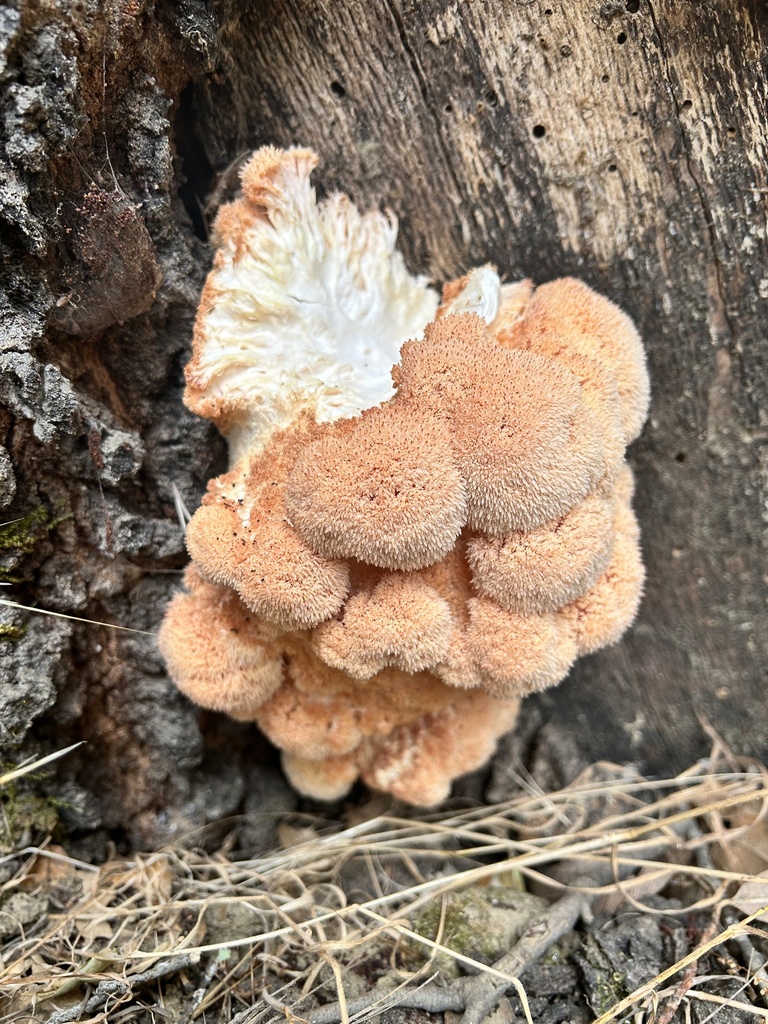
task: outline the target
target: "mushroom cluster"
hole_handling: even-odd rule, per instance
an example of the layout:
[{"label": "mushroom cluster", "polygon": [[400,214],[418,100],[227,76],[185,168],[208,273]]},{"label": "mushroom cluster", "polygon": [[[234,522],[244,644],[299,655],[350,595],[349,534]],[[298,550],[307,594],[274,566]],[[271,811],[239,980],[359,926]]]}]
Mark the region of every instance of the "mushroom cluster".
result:
[{"label": "mushroom cluster", "polygon": [[649,389],[643,349],[632,323],[617,307],[576,280],[502,285],[493,267],[482,267],[445,286],[441,302],[425,280],[410,275],[395,248],[396,222],[377,211],[362,216],[343,194],[317,202],[309,178],[317,159],[309,150],[262,148],[242,171],[243,197],[223,208],[216,222],[217,257],[200,302],[185,399],[191,409],[214,420],[230,442],[231,470],[213,481],[186,534],[192,563],[162,625],[160,645],[175,683],[198,704],[257,724],[283,752],[284,769],[297,790],[323,800],[341,797],[358,777],[411,803],[429,805],[444,799],[454,778],[483,764],[514,721],[521,696],[560,682],[578,656],[616,641],[635,615],[644,581],[625,450],[646,419]]}]

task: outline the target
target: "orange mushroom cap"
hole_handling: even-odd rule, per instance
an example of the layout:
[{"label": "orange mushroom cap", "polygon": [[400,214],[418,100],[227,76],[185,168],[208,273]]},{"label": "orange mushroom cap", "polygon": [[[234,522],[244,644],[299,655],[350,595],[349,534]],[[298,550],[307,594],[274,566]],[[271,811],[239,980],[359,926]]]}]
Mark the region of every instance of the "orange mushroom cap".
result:
[{"label": "orange mushroom cap", "polygon": [[642,593],[643,571],[625,451],[648,412],[649,388],[642,346],[629,318],[578,280],[565,279],[535,288],[530,280],[502,285],[493,266],[481,266],[444,287],[441,305],[424,279],[410,275],[395,248],[396,221],[377,212],[361,215],[344,195],[317,202],[309,178],[317,158],[308,150],[266,147],[243,168],[243,197],[221,210],[214,231],[219,249],[201,300],[185,397],[192,409],[215,420],[230,441],[231,470],[213,481],[187,532],[193,564],[163,623],[159,644],[178,687],[200,704],[255,723],[283,750],[285,771],[298,789],[317,798],[338,799],[358,779],[412,803],[433,804],[447,795],[452,778],[487,761],[497,740],[513,723],[521,696],[562,680],[576,657],[616,640],[633,619]]}]

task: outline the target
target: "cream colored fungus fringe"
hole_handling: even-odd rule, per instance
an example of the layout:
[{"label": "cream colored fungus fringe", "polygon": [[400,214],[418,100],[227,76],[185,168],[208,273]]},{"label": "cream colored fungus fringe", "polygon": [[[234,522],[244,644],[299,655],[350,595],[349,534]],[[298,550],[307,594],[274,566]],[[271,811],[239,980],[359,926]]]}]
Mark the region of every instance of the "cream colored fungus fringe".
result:
[{"label": "cream colored fungus fringe", "polygon": [[[502,804],[403,818],[383,814],[342,827],[293,815],[278,827],[282,847],[255,859],[235,860],[225,850],[212,855],[194,848],[195,835],[185,845],[90,866],[52,844],[9,852],[0,861],[7,878],[0,889],[0,935],[11,935],[0,948],[0,1019],[10,1022],[226,1022],[230,1024],[282,1021],[322,1024],[369,1021],[394,1006],[459,1012],[465,1024],[479,1024],[506,991],[519,996],[525,1019],[534,1021],[519,975],[584,916],[633,908],[658,914],[643,901],[671,884],[688,898],[679,915],[703,912],[709,922],[697,946],[659,975],[595,1017],[596,1024],[619,1020],[660,1024],[694,1002],[709,1006],[714,1020],[724,1004],[736,1006],[757,1020],[768,1020],[764,947],[768,907],[768,770],[755,762],[737,759],[716,741],[711,755],[673,779],[654,780],[614,764],[595,764],[564,789],[546,793],[529,790]],[[528,927],[512,950],[490,966],[452,948],[445,926],[447,899],[475,885],[535,888],[552,902]],[[719,949],[753,997],[728,998],[706,991],[696,974],[699,959]],[[49,909],[23,928],[2,927],[21,897],[47,896]],[[424,936],[416,930],[427,908],[437,908],[437,927]],[[40,768],[40,761],[0,777],[0,787],[16,783],[18,774]],[[462,962],[462,976],[446,977],[445,957]]]}]

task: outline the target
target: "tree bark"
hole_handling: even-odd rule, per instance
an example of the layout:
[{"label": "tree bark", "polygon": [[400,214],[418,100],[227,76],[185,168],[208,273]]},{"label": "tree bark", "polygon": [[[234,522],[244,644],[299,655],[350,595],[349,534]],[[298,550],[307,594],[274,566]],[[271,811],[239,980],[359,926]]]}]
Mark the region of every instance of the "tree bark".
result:
[{"label": "tree bark", "polygon": [[[649,584],[638,623],[620,644],[581,662],[564,685],[537,700],[594,758],[641,759],[655,772],[677,770],[705,749],[701,715],[738,751],[768,756],[768,714],[763,695],[768,634],[761,519],[766,489],[768,258],[766,236],[766,11],[756,2],[661,0],[420,0],[332,3],[328,0],[270,0],[250,5],[179,0],[175,3],[62,3],[5,7],[0,15],[0,68],[5,136],[0,182],[5,307],[0,357],[0,497],[9,526],[0,528],[0,560],[16,583],[1,594],[56,611],[155,631],[186,555],[174,508],[174,484],[191,510],[224,456],[221,441],[181,405],[182,376],[197,295],[211,257],[204,242],[212,210],[236,188],[235,161],[260,144],[303,144],[319,151],[318,187],[347,191],[362,208],[384,203],[398,215],[408,265],[441,282],[483,262],[494,262],[507,279],[578,275],[632,314],[648,347],[654,394],[650,422],[632,451]],[[254,776],[253,733],[214,717],[199,718],[168,683],[151,637],[4,610],[5,640],[0,639],[0,740],[8,758],[80,737],[89,741],[46,785],[69,792],[70,828],[124,828],[133,843],[159,843],[181,829],[235,809]]]}]

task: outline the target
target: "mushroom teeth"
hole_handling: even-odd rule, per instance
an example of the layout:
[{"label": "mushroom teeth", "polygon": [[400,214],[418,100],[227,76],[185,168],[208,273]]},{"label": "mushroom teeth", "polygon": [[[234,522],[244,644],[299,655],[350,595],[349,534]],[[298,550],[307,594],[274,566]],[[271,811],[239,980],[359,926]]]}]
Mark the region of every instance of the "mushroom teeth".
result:
[{"label": "mushroom teeth", "polygon": [[[227,713],[236,718],[253,719],[259,707],[279,689],[283,681],[283,665],[279,650],[271,643],[274,631],[263,628],[244,608],[232,590],[207,584],[193,567],[185,575],[186,592],[177,594],[167,610],[159,637],[158,644],[177,686],[190,698],[205,707]],[[211,658],[212,651],[220,656]]]},{"label": "mushroom teeth", "polygon": [[617,504],[614,525],[614,547],[609,564],[593,586],[559,613],[570,623],[575,632],[579,655],[587,654],[617,642],[636,616],[642,595],[645,576],[639,544],[639,527],[631,505],[633,481],[631,472],[627,467],[617,482],[616,492]]},{"label": "mushroom teeth", "polygon": [[449,603],[416,574],[389,574],[382,579],[370,593],[362,592],[347,600],[342,619],[334,619],[323,624],[314,633],[314,650],[323,661],[346,672],[354,678],[368,679],[386,667],[397,667],[410,674],[433,668],[447,656],[452,630],[452,619]]},{"label": "mushroom teeth", "polygon": [[529,531],[516,531],[501,537],[474,536],[467,544],[467,559],[472,570],[474,583],[481,594],[491,598],[508,611],[526,615],[555,611],[579,597],[593,586],[610,561],[614,543],[614,501],[600,494],[589,494],[581,503],[561,517]]},{"label": "mushroom teeth", "polygon": [[297,462],[288,483],[286,502],[289,518],[307,543],[326,558],[351,558],[381,567],[404,570],[421,568],[441,559],[453,546],[465,521],[464,484],[458,470],[447,425],[424,410],[401,403],[365,411],[358,419],[343,421],[306,449]]},{"label": "mushroom teeth", "polygon": [[568,363],[575,356],[588,356],[608,370],[616,381],[621,403],[624,443],[628,444],[638,436],[646,419],[650,397],[650,388],[643,346],[635,326],[627,315],[609,300],[595,292],[582,282],[572,278],[562,278],[537,287],[522,317],[500,340],[516,348],[524,348]]},{"label": "mushroom teeth", "polygon": [[264,148],[242,171],[244,196],[221,210],[216,225],[218,252],[198,312],[185,398],[191,408],[215,420],[230,440],[231,470],[214,480],[187,530],[192,565],[161,626],[159,645],[178,688],[202,706],[255,722],[282,751],[285,772],[298,790],[317,799],[341,799],[357,779],[411,803],[431,805],[447,796],[453,778],[487,762],[499,737],[512,726],[522,696],[558,683],[577,657],[616,641],[636,615],[644,583],[638,528],[631,506],[633,479],[624,454],[648,413],[649,385],[642,345],[628,316],[580,282],[567,278],[535,288],[530,280],[504,285],[489,264],[445,285],[441,302],[423,278],[411,277],[395,247],[396,221],[377,212],[361,215],[343,195],[316,202],[309,178],[317,159],[311,151]]},{"label": "mushroom teeth", "polygon": [[252,612],[266,620],[287,629],[310,628],[335,614],[342,606],[348,590],[348,570],[344,563],[323,558],[307,546],[278,513],[282,509],[234,504],[224,499],[215,500],[196,511],[188,526],[187,545],[193,561],[210,582],[233,588]]},{"label": "mushroom teeth", "polygon": [[529,353],[509,353],[509,376],[492,382],[480,393],[469,393],[465,416],[456,420],[456,444],[459,464],[467,485],[468,527],[499,537],[513,530],[529,530],[566,513],[585,497],[603,471],[604,461],[599,425],[587,408],[577,378],[565,368]]},{"label": "mushroom teeth", "polygon": [[468,647],[481,675],[483,689],[494,697],[517,697],[549,687],[561,681],[569,670],[577,655],[577,643],[569,624],[554,613],[528,616],[508,612],[491,601],[473,598],[470,603],[470,623],[467,631]]},{"label": "mushroom teeth", "polygon": [[499,537],[515,530],[529,530],[568,512],[608,470],[600,420],[590,409],[577,376],[561,363],[534,353],[504,349],[490,334],[484,322],[475,313],[445,315],[427,328],[424,341],[405,345],[396,378],[399,394],[411,404],[422,403],[450,419],[457,463],[465,483],[468,527]]}]

